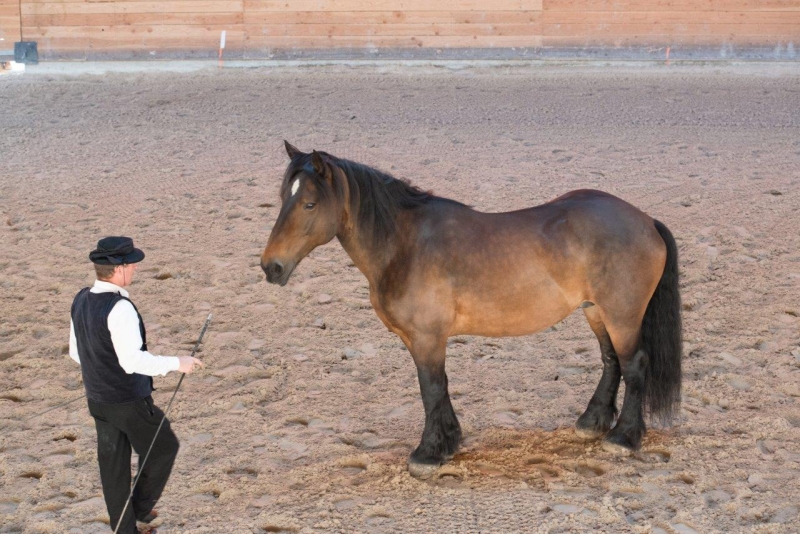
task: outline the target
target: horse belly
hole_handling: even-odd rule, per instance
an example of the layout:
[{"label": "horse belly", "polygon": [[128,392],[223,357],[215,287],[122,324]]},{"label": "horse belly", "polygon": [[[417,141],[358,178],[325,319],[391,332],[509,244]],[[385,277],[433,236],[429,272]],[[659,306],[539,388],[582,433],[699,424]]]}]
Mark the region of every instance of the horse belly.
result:
[{"label": "horse belly", "polygon": [[567,317],[575,309],[554,283],[545,287],[515,287],[492,294],[484,292],[476,293],[470,292],[457,298],[456,316],[452,335],[460,334],[493,337],[520,336],[534,333],[543,330]]}]

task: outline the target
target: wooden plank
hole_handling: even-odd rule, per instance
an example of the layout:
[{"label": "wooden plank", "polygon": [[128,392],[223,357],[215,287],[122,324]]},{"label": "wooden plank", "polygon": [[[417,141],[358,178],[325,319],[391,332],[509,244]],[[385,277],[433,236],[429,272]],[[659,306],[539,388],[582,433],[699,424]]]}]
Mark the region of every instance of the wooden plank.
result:
[{"label": "wooden plank", "polygon": [[694,24],[670,23],[657,25],[632,23],[628,24],[547,24],[543,26],[543,36],[578,36],[589,38],[612,36],[649,35],[668,35],[673,36],[690,35],[734,36],[755,35],[763,35],[800,36],[800,27],[796,24],[706,24],[702,23]]},{"label": "wooden plank", "polygon": [[243,13],[237,13],[115,13],[44,15],[26,15],[22,17],[23,27],[72,26],[78,27],[85,26],[151,25],[226,25],[235,26],[243,23]]},{"label": "wooden plank", "polygon": [[[219,41],[219,28],[211,27],[205,28],[193,26],[182,27],[179,32],[176,27],[152,28],[152,32],[143,27],[95,27],[76,32],[74,27],[59,27],[44,29],[35,29],[30,38],[37,40],[44,51],[106,50],[111,51],[138,50],[181,50],[216,49]],[[283,49],[314,48],[430,47],[442,48],[455,47],[541,47],[542,36],[476,36],[372,37],[365,36],[327,37],[301,37],[243,36],[241,31],[228,32],[229,49],[244,47],[250,49],[278,48]]]},{"label": "wooden plank", "polygon": [[[15,0],[23,5],[38,4],[70,4],[93,3],[119,3],[120,1],[133,2],[148,2],[152,3],[157,0]],[[189,2],[207,2],[210,0],[183,0]],[[168,2],[172,0],[164,0]]]},{"label": "wooden plank", "polygon": [[398,11],[535,11],[542,10],[542,0],[392,0],[245,0],[244,12],[267,11]]},{"label": "wooden plank", "polygon": [[[464,11],[531,10],[542,11],[542,0],[399,0],[335,0],[251,0],[249,5],[263,11],[417,11],[421,10],[430,11]],[[77,3],[105,3],[114,2],[118,0],[21,0],[23,4],[35,4],[58,3],[62,4]],[[124,0],[146,2],[151,0]]]},{"label": "wooden plank", "polygon": [[23,3],[22,8],[22,15],[92,14],[101,13],[229,13],[242,11],[243,0],[221,0],[217,1],[205,0],[167,0],[163,1],[125,1],[62,3]]},{"label": "wooden plank", "polygon": [[446,48],[466,48],[539,47],[542,43],[542,36],[475,36],[471,37],[457,36],[394,37],[369,37],[365,36],[329,37],[311,37],[289,38],[247,35],[245,43],[245,49],[262,49],[267,48],[290,49],[339,48],[392,48],[415,47]]},{"label": "wooden plank", "polygon": [[408,37],[435,36],[519,36],[542,35],[542,26],[540,22],[531,24],[500,24],[496,25],[482,24],[399,24],[373,25],[345,24],[341,25],[309,24],[261,25],[247,25],[241,26],[248,35],[259,35],[277,37],[336,36],[404,36]]},{"label": "wooden plank", "polygon": [[[0,15],[0,31],[8,32],[11,33],[11,31],[15,26],[18,33],[20,26],[20,17],[12,15]],[[0,48],[4,48],[1,45]]]},{"label": "wooden plank", "polygon": [[25,36],[40,43],[40,47],[50,51],[65,50],[140,50],[144,49],[161,50],[218,50],[221,30],[227,30],[226,48],[235,49],[241,47],[244,41],[244,33],[240,30],[234,30],[226,26],[193,26],[107,26],[89,27],[78,30],[74,27],[25,28]]},{"label": "wooden plank", "polygon": [[622,47],[649,46],[665,48],[669,46],[707,46],[716,47],[728,44],[740,46],[766,46],[787,45],[791,42],[796,41],[797,37],[781,35],[745,35],[729,36],[707,35],[678,35],[652,34],[646,35],[611,36],[589,38],[582,36],[543,36],[543,47]]},{"label": "wooden plank", "polygon": [[617,11],[621,12],[628,11],[769,11],[795,11],[800,10],[800,5],[797,0],[543,0],[543,11]]},{"label": "wooden plank", "polygon": [[694,11],[656,12],[610,12],[606,11],[568,12],[564,11],[556,12],[549,11],[542,14],[542,19],[545,24],[571,24],[575,23],[598,24],[623,24],[630,23],[653,24],[690,24],[694,23],[725,24],[800,24],[800,11],[792,12],[746,12],[742,11],[734,12]]},{"label": "wooden plank", "polygon": [[277,24],[374,24],[387,25],[401,23],[434,24],[514,24],[541,23],[542,12],[530,11],[520,13],[510,12],[489,13],[469,12],[412,12],[410,16],[394,17],[391,12],[379,12],[367,17],[361,17],[359,13],[347,12],[291,12],[287,13],[261,12],[251,14],[235,13],[118,13],[67,14],[51,15],[23,15],[23,26],[77,26],[143,24]]},{"label": "wooden plank", "polygon": [[[254,34],[277,36],[325,36],[330,35],[377,36],[458,35],[466,36],[477,35],[542,35],[542,22],[519,24],[392,24],[382,25],[360,24],[287,24],[249,25],[235,24],[233,29],[239,29]],[[159,23],[148,23],[140,19],[142,15],[102,14],[98,15],[72,15],[58,16],[54,15],[23,17],[23,28],[39,28],[44,29],[54,26],[74,26],[78,32],[82,27],[103,26],[122,26],[126,25],[137,26],[168,25]],[[202,25],[216,24],[221,25],[226,22],[191,22],[185,15],[170,21],[170,25],[180,26],[197,24]],[[201,20],[209,19],[209,15],[201,15]],[[61,19],[65,17],[72,17],[66,21]]]},{"label": "wooden plank", "polygon": [[310,11],[244,11],[244,24],[383,24],[406,23],[484,23],[497,24],[536,22],[542,19],[542,11],[381,11],[352,11],[332,12]]},{"label": "wooden plank", "polygon": [[19,17],[20,15],[19,8],[19,4],[8,5],[4,5],[0,4],[0,17]]}]

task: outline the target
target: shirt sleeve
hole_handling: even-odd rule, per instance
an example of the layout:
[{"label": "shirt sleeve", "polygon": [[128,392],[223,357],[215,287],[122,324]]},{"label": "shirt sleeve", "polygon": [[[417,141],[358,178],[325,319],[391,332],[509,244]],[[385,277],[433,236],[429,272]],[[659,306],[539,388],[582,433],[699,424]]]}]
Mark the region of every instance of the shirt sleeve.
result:
[{"label": "shirt sleeve", "polygon": [[135,373],[150,376],[165,375],[169,372],[179,370],[179,359],[175,357],[154,355],[146,351],[140,350],[143,342],[139,328],[139,318],[133,306],[126,300],[120,300],[114,307],[108,317],[108,325],[115,351],[118,357],[120,365],[126,373],[131,374]]},{"label": "shirt sleeve", "polygon": [[77,345],[77,341],[72,320],[71,319],[70,326],[69,356],[77,363],[80,364],[80,358],[78,352]]}]

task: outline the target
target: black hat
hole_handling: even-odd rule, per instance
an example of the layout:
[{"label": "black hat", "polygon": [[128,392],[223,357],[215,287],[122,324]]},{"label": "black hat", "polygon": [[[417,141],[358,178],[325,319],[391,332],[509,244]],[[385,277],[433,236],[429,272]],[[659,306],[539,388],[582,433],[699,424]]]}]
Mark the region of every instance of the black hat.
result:
[{"label": "black hat", "polygon": [[143,251],[134,247],[132,238],[121,236],[110,236],[102,239],[98,241],[97,248],[89,254],[89,258],[93,263],[103,265],[116,265],[136,263],[142,261],[145,256]]}]

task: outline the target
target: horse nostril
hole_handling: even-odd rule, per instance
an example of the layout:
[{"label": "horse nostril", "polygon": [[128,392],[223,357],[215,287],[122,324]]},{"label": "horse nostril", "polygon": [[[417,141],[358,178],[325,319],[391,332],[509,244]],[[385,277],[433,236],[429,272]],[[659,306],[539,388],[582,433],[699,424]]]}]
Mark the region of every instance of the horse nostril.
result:
[{"label": "horse nostril", "polygon": [[283,265],[278,262],[273,262],[269,267],[270,274],[274,276],[279,276],[283,274],[284,269]]},{"label": "horse nostril", "polygon": [[285,280],[283,278],[287,270],[281,262],[273,260],[267,263],[262,263],[261,266],[266,276],[267,282],[272,283],[278,283],[285,284]]}]

